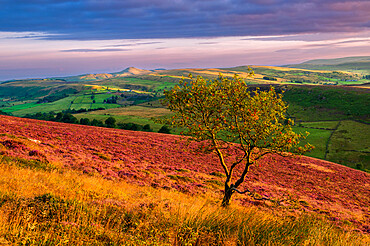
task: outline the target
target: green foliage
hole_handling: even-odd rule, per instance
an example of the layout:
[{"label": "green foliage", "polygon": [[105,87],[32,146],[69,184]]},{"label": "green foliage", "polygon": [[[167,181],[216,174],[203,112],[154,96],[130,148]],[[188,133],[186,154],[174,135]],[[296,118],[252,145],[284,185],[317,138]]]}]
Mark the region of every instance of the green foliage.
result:
[{"label": "green foliage", "polygon": [[[309,143],[302,147],[298,145],[300,139],[304,139],[306,135],[295,133],[292,129],[293,122],[285,116],[287,107],[282,99],[282,95],[276,93],[272,87],[267,91],[256,90],[251,93],[248,89],[246,83],[236,75],[231,80],[220,75],[216,80],[206,80],[199,76],[195,79],[189,74],[190,82],[183,80],[171,90],[165,91],[164,104],[174,113],[172,117],[161,121],[168,124],[186,129],[183,134],[190,136],[192,140],[201,142],[204,151],[215,152],[226,175],[224,205],[228,205],[231,196],[243,181],[249,170],[249,166],[266,154],[275,153],[282,155],[287,152],[303,153],[313,148]],[[244,171],[234,184],[233,171],[238,166],[244,166]],[[233,160],[228,163],[225,159],[229,156],[234,156]],[[238,145],[232,144],[236,142]]]},{"label": "green foliage", "polygon": [[0,86],[0,96],[8,97],[27,98],[27,99],[41,96],[45,96],[49,93],[48,92],[46,87],[32,86],[20,86],[14,85],[11,83],[2,83]]},{"label": "green foliage", "polygon": [[169,127],[165,125],[163,125],[158,131],[158,133],[162,133],[169,134],[171,133],[171,131]]},{"label": "green foliage", "polygon": [[13,114],[6,112],[5,112],[0,110],[0,115],[8,115],[9,116]]},{"label": "green foliage", "polygon": [[118,128],[127,130],[138,131],[142,131],[151,132],[153,131],[149,124],[142,125],[130,122],[131,123],[118,123]]},{"label": "green foliage", "polygon": [[277,81],[277,79],[273,77],[267,76],[265,76],[262,78],[266,80]]},{"label": "green foliage", "polygon": [[81,118],[80,120],[80,124],[85,125],[90,125],[90,120],[87,118]]},{"label": "green foliage", "polygon": [[[356,118],[368,117],[370,114],[370,108],[368,107],[370,99],[370,93],[363,93],[336,88],[312,88],[294,87],[287,90],[284,94],[284,99],[290,104],[298,105],[307,109],[311,109],[322,110],[327,109],[326,111],[331,110],[338,111],[335,113],[339,116],[336,116],[337,119]],[[307,114],[307,111],[302,113]],[[328,114],[329,112],[325,112]]]},{"label": "green foliage", "polygon": [[67,123],[71,123],[73,124],[78,123],[78,121],[76,117],[75,117],[70,113],[65,113],[64,115],[63,113],[60,119],[61,122]]},{"label": "green foliage", "polygon": [[114,128],[116,125],[116,119],[114,117],[110,117],[106,119],[105,122],[106,126],[112,128]]},{"label": "green foliage", "polygon": [[104,123],[100,120],[94,119],[91,121],[91,125],[93,126],[97,126],[102,127],[104,126]]}]

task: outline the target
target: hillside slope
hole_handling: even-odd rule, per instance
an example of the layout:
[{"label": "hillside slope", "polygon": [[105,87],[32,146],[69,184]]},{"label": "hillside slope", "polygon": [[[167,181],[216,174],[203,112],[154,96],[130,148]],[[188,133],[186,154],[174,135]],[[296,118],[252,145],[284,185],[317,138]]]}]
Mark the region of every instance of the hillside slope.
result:
[{"label": "hillside slope", "polygon": [[311,60],[298,64],[286,65],[286,67],[295,68],[305,69],[324,70],[340,70],[357,72],[366,75],[370,73],[370,56],[360,56],[358,57],[350,57],[331,59],[321,59]]},{"label": "hillside slope", "polygon": [[335,65],[347,63],[356,62],[369,62],[370,60],[370,56],[359,56],[355,57],[349,57],[330,59],[319,59],[311,60],[301,63],[302,64],[322,65]]},{"label": "hillside slope", "polygon": [[[177,136],[151,133],[135,132],[113,129],[48,122],[4,116],[0,116],[0,151],[2,158],[18,159],[20,163],[27,163],[21,160],[31,160],[35,168],[52,169],[59,166],[76,170],[89,175],[98,175],[113,180],[123,180],[141,185],[167,189],[172,189],[191,194],[202,194],[212,192],[217,196],[221,196],[222,184],[221,170],[215,154],[206,155],[195,152],[196,144],[191,144],[188,148],[185,142]],[[308,157],[284,158],[277,156],[269,156],[260,161],[257,166],[253,166],[244,185],[259,194],[270,198],[270,201],[257,201],[249,196],[235,195],[236,200],[245,206],[257,205],[264,209],[289,213],[315,212],[326,216],[333,221],[352,224],[364,232],[370,232],[369,226],[370,222],[369,210],[370,198],[370,175],[366,173],[333,163]]]}]

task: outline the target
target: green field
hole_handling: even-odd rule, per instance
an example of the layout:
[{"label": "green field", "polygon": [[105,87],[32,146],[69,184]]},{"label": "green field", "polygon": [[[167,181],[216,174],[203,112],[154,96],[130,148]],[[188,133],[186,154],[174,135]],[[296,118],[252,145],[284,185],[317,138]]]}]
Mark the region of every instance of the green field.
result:
[{"label": "green field", "polygon": [[16,104],[16,105],[4,108],[2,111],[10,113],[14,113],[16,111],[22,110],[26,110],[31,108],[36,107],[39,105],[35,103],[25,103],[23,104]]},{"label": "green field", "polygon": [[50,111],[59,112],[68,109],[69,109],[71,104],[75,97],[76,96],[69,96],[71,97],[64,98],[60,100],[54,102],[48,103],[39,104],[34,107],[30,107],[22,109],[15,111],[12,112],[13,115],[18,116],[23,116],[27,114],[34,114],[40,112],[52,112]]},{"label": "green field", "polygon": [[352,119],[370,122],[370,93],[368,93],[366,89],[359,90],[351,89],[335,88],[331,87],[327,88],[321,86],[319,87],[292,87],[287,89],[283,95],[283,99],[288,102],[289,106],[288,113],[301,121],[311,121],[334,120]]},{"label": "green field", "polygon": [[312,128],[329,129],[333,130],[337,127],[338,123],[338,121],[320,121],[316,122],[302,122],[301,125],[305,127]]},{"label": "green field", "polygon": [[327,159],[332,161],[338,163],[353,167],[356,167],[357,164],[362,165],[366,169],[370,169],[370,140],[369,136],[370,130],[370,125],[357,122],[353,121],[341,121],[341,122],[338,128],[334,133],[329,144],[329,152],[327,156]]},{"label": "green field", "polygon": [[308,138],[300,142],[302,143],[300,144],[304,145],[308,142],[316,147],[310,152],[305,154],[305,155],[321,159],[325,159],[326,146],[331,134],[332,134],[332,131],[328,130],[315,129],[311,129],[300,127],[294,127],[293,130],[298,133],[302,133],[309,132]]},{"label": "green field", "polygon": [[364,123],[348,120],[341,121],[335,121],[303,122],[299,124],[305,127],[294,127],[295,132],[303,132],[307,131],[311,134],[301,143],[304,144],[308,142],[314,145],[315,149],[311,152],[306,154],[308,156],[328,160],[351,167],[366,170],[370,170],[370,139],[369,135],[370,131],[370,125]]},{"label": "green field", "polygon": [[[113,94],[94,94],[94,99],[92,99],[92,94],[86,94],[82,95],[79,95],[74,99],[72,104],[70,105],[70,109],[76,109],[74,110],[85,109],[87,110],[92,109],[105,108],[105,109],[121,107],[117,104],[111,104],[103,103],[104,101],[105,100],[113,96],[111,95]],[[93,102],[95,99],[95,103]]]}]

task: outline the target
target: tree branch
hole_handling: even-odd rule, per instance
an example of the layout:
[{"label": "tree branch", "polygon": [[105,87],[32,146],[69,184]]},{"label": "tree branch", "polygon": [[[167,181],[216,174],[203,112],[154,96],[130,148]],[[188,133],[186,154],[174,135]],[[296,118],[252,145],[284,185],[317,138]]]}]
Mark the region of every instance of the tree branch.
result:
[{"label": "tree branch", "polygon": [[244,194],[248,192],[251,196],[252,192],[248,189],[244,191],[240,191],[237,189],[232,185],[232,187],[230,189],[234,191],[235,191],[240,194]]},{"label": "tree branch", "polygon": [[241,194],[250,193],[247,195],[251,195],[255,200],[270,200],[271,202],[271,199],[266,197],[257,198],[255,197],[253,192],[252,192],[248,189],[247,189],[244,191],[240,191],[233,186],[235,185],[232,185],[230,189],[237,192],[237,193]]}]

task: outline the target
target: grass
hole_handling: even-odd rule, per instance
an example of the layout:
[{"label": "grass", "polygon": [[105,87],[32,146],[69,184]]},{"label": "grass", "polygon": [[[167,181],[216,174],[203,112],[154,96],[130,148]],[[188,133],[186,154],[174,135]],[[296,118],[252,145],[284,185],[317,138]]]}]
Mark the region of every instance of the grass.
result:
[{"label": "grass", "polygon": [[64,169],[60,167],[56,170],[39,170],[17,166],[17,160],[4,160],[0,155],[0,243],[16,245],[368,245],[370,239],[368,235],[353,231],[348,226],[347,231],[337,227],[323,218],[304,213],[295,217],[281,215],[261,210],[255,207],[245,208],[235,205],[227,209],[221,209],[216,194],[206,194],[202,196],[191,196],[173,191],[133,185],[123,182],[107,180],[97,176],[90,176]]},{"label": "grass", "polygon": [[308,142],[316,147],[314,149],[310,152],[309,152],[304,155],[321,159],[325,159],[326,145],[332,132],[332,131],[328,130],[316,129],[310,129],[299,127],[293,127],[293,130],[298,133],[301,132],[305,133],[306,131],[310,133],[306,139],[301,141],[302,146]]},{"label": "grass", "polygon": [[121,88],[121,89],[125,88],[126,89],[135,89],[148,91],[157,90],[162,90],[168,85],[172,86],[175,84],[172,82],[168,82],[156,80],[151,80],[152,76],[145,76],[142,79],[140,75],[137,78],[133,77],[122,77],[106,79],[101,81],[99,81],[99,84],[111,87],[112,86],[118,87],[117,89]]},{"label": "grass", "polygon": [[334,109],[319,108],[315,107],[311,107],[307,108],[296,104],[290,103],[287,112],[296,119],[296,122],[300,121],[305,122],[329,121],[337,121],[343,119],[344,119],[348,116],[345,116],[340,112]]},{"label": "grass", "polygon": [[349,71],[355,73],[365,74],[369,74],[370,73],[369,64],[369,57],[347,57],[349,58],[330,59],[324,60],[322,59],[318,60],[314,60],[306,62],[300,64],[290,65],[290,67],[295,67],[304,69],[327,70],[334,70]]},{"label": "grass", "polygon": [[59,112],[68,109],[69,109],[70,106],[72,101],[77,97],[75,96],[71,96],[64,98],[54,102],[40,104],[34,107],[25,109],[22,109],[12,112],[15,116],[23,116],[27,114],[34,114],[40,112],[52,112],[50,111]]},{"label": "grass", "polygon": [[[325,70],[319,71],[293,68],[283,67],[259,66],[251,66],[255,73],[254,80],[267,83],[267,81],[260,80],[257,78],[265,76],[273,77],[277,78],[279,82],[285,82],[290,83],[293,81],[299,81],[300,84],[333,84],[333,83],[341,85],[346,84],[358,84],[362,82],[365,83],[368,81],[347,81],[350,80],[359,80],[360,77],[357,76],[358,71],[351,73],[346,72],[344,73],[340,73],[333,71]],[[239,66],[241,67],[227,68],[223,70],[242,72],[247,71],[248,66]]]},{"label": "grass", "polygon": [[[339,88],[309,87],[306,88],[302,87],[295,87],[288,90],[284,93],[284,100],[288,102],[291,105],[297,106],[300,108],[293,109],[291,114],[297,117],[301,118],[305,121],[317,121],[316,114],[320,114],[322,112],[328,116],[323,119],[324,120],[334,119],[329,116],[335,115],[334,120],[347,119],[361,119],[363,118],[369,120],[368,118],[370,114],[370,108],[368,107],[370,99],[370,94],[365,91],[352,91]],[[316,119],[309,119],[306,117],[309,116]],[[302,114],[306,114],[307,116],[302,116]],[[299,112],[300,110],[305,112]]]},{"label": "grass", "polygon": [[315,128],[328,129],[332,129],[334,130],[338,124],[338,121],[320,121],[316,122],[302,122],[301,125],[308,128]]},{"label": "grass", "polygon": [[95,99],[96,103],[93,103],[93,99],[91,99],[91,95],[78,94],[80,95],[71,95],[67,97],[54,102],[48,103],[39,104],[33,103],[20,104],[13,106],[0,108],[5,112],[10,112],[16,116],[23,116],[27,114],[34,114],[40,112],[52,112],[50,111],[59,112],[69,109],[88,109],[93,108],[91,109],[102,108],[116,108],[121,106],[117,104],[107,104],[102,102],[106,99],[113,96],[110,94],[96,94]]},{"label": "grass", "polygon": [[370,170],[370,139],[369,135],[370,129],[370,125],[348,120],[349,121],[342,121],[337,130],[333,134],[329,147],[328,159],[332,161],[352,167],[356,167],[357,163],[361,165],[366,169]]},{"label": "grass", "polygon": [[13,106],[7,107],[3,107],[5,108],[1,111],[13,113],[14,111],[25,110],[35,107],[40,106],[36,103],[33,102],[31,103],[18,104]]},{"label": "grass", "polygon": [[370,170],[370,138],[369,134],[370,130],[370,125],[354,121],[345,120],[343,121],[336,121],[304,122],[300,123],[303,127],[297,126],[293,129],[297,132],[303,132],[307,131],[311,133],[306,140],[302,141],[302,145],[308,142],[314,145],[315,149],[305,155],[317,158],[328,160],[354,168],[365,170]]}]

